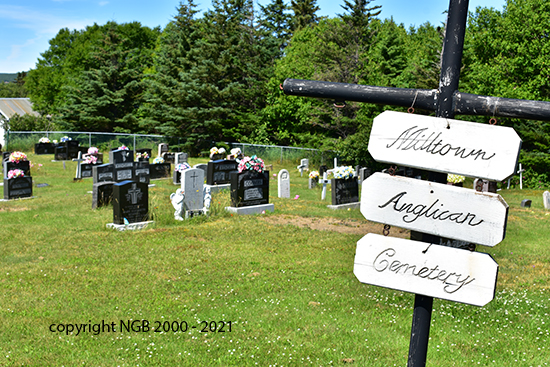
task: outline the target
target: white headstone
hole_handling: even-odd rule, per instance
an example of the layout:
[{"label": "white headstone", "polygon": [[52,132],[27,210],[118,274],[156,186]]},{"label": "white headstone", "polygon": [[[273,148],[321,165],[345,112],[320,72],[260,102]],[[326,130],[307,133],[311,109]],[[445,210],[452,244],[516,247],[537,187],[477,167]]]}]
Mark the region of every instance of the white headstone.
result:
[{"label": "white headstone", "polygon": [[279,171],[278,176],[278,197],[281,198],[290,198],[290,183],[289,172],[285,169],[283,169]]},{"label": "white headstone", "polygon": [[325,200],[326,196],[327,188],[327,186],[330,182],[327,177],[328,177],[328,173],[326,172],[323,173],[323,178],[318,182],[323,185],[322,192],[321,200]]},{"label": "white headstone", "polygon": [[169,147],[168,144],[164,143],[162,143],[158,145],[158,157],[162,157],[164,153],[169,151]]},{"label": "white headstone", "polygon": [[543,203],[546,210],[550,209],[550,193],[549,191],[545,191],[543,194]]},{"label": "white headstone", "polygon": [[299,166],[297,166],[297,169],[300,170],[300,176],[302,176],[304,170],[308,170],[309,168],[309,160],[307,159],[301,159],[301,162]]},{"label": "white headstone", "polygon": [[181,188],[185,196],[184,200],[184,204],[185,210],[189,211],[193,211],[202,210],[204,206],[204,196],[203,192],[204,178],[204,170],[196,168],[187,169],[181,172]]}]

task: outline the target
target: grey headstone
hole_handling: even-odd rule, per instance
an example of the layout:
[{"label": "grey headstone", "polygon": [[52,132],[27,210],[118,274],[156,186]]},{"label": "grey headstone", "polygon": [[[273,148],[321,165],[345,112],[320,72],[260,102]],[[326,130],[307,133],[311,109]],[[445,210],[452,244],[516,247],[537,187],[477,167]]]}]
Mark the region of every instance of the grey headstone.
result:
[{"label": "grey headstone", "polygon": [[192,167],[195,168],[201,169],[203,170],[205,175],[206,175],[208,167],[208,164],[200,163],[201,164],[197,164]]},{"label": "grey headstone", "polygon": [[184,201],[184,205],[187,211],[191,211],[202,210],[204,207],[204,198],[203,194],[204,178],[205,173],[202,169],[196,168],[191,168],[185,170],[181,172],[181,187],[185,196]]},{"label": "grey headstone", "polygon": [[290,198],[290,181],[289,172],[285,169],[281,169],[278,174],[278,197],[281,198]]},{"label": "grey headstone", "polygon": [[521,203],[521,207],[523,207],[530,208],[532,203],[532,201],[528,199],[523,199]]},{"label": "grey headstone", "polygon": [[188,163],[188,153],[176,153],[175,156],[175,165],[177,165],[183,163]]},{"label": "grey headstone", "polygon": [[315,188],[317,186],[319,182],[319,178],[308,178],[308,188],[311,189]]},{"label": "grey headstone", "polygon": [[101,207],[106,206],[110,204],[112,200],[113,190],[113,186],[114,182],[100,182],[98,183],[93,183],[92,210]]},{"label": "grey headstone", "polygon": [[543,194],[543,203],[546,210],[550,209],[550,192],[546,191]]}]

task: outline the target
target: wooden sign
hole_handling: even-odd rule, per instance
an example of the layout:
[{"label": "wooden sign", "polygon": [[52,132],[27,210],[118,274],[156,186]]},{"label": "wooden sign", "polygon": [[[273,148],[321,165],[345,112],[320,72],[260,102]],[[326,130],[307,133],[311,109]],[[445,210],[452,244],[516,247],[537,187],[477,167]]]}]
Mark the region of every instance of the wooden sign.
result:
[{"label": "wooden sign", "polygon": [[391,111],[385,111],[374,119],[368,147],[370,153],[376,161],[441,172],[481,178],[497,181],[502,181],[514,174],[518,159],[522,141],[513,128],[498,126]]},{"label": "wooden sign", "polygon": [[376,173],[363,181],[360,208],[361,212],[367,220],[391,225],[444,237],[470,242],[487,246],[494,246],[504,239],[507,219],[508,205],[500,195],[426,181],[380,173]]},{"label": "wooden sign", "polygon": [[383,236],[375,234],[368,234],[358,241],[355,259],[354,272],[359,281],[369,284],[478,306],[484,306],[494,298],[499,265],[487,254],[437,245],[432,245],[427,243]]}]

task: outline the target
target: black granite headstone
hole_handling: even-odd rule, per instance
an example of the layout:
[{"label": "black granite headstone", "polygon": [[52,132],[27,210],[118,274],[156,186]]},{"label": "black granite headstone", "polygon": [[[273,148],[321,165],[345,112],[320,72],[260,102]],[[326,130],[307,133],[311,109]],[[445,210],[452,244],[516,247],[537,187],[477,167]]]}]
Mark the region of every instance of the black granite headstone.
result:
[{"label": "black granite headstone", "polygon": [[19,198],[32,197],[32,177],[28,176],[23,177],[18,177],[10,179],[4,178],[4,191],[4,199],[7,200]]},{"label": "black granite headstone", "polygon": [[209,185],[227,184],[231,182],[231,173],[237,173],[238,167],[238,162],[231,160],[219,160],[217,161],[209,161],[207,167],[206,183]]},{"label": "black granite headstone", "polygon": [[30,162],[28,161],[21,161],[18,163],[16,163],[8,161],[4,161],[3,164],[4,178],[8,178],[8,174],[10,170],[13,170],[18,169],[23,171],[25,176],[29,176],[31,175],[30,168]]},{"label": "black granite headstone", "polygon": [[54,152],[55,144],[51,143],[37,143],[36,145],[35,143],[34,151],[36,155],[54,154]]},{"label": "black granite headstone", "polygon": [[351,203],[359,202],[359,198],[358,181],[354,177],[349,179],[331,179],[332,199],[332,205],[337,205]]},{"label": "black granite headstone", "polygon": [[149,166],[150,172],[150,179],[157,179],[170,177],[171,171],[171,164],[169,163],[160,163],[156,164],[152,164]]},{"label": "black granite headstone", "polygon": [[[144,183],[132,181],[122,181],[113,185],[113,224],[124,224],[141,222],[149,220],[148,209],[148,185]],[[127,223],[123,220],[126,219]]]},{"label": "black granite headstone", "polygon": [[66,146],[64,145],[57,145],[54,149],[54,160],[59,161],[68,160],[68,151]]},{"label": "black granite headstone", "polygon": [[125,150],[117,149],[119,150],[109,151],[109,162],[113,165],[114,173],[114,181],[119,182],[127,180],[134,180],[134,155],[133,151],[129,150]]},{"label": "black granite headstone", "polygon": [[94,209],[105,206],[109,205],[111,203],[113,194],[113,182],[101,182],[93,184],[93,190],[92,209]]},{"label": "black granite headstone", "polygon": [[80,164],[81,170],[81,178],[92,178],[93,172],[93,168],[94,164],[90,164],[82,163]]},{"label": "black granite headstone", "polygon": [[323,174],[328,171],[328,167],[325,165],[321,165],[319,168],[319,174],[320,178],[323,178]]},{"label": "black granite headstone", "polygon": [[231,173],[231,188],[230,192],[231,196],[231,207],[240,207],[256,205],[269,204],[269,171],[265,171],[262,173],[255,171],[244,171],[240,173]]},{"label": "black granite headstone", "polygon": [[92,171],[93,169],[92,177],[93,175],[93,182],[94,184],[102,182],[113,182],[114,180],[114,166],[111,164],[103,164],[101,165],[94,165]]},{"label": "black granite headstone", "polygon": [[144,183],[149,184],[150,180],[150,165],[148,160],[143,160],[145,161],[140,161],[134,162],[134,170],[135,180]]},{"label": "black granite headstone", "polygon": [[166,163],[174,163],[175,161],[175,153],[171,152],[164,152],[161,157],[163,158]]}]

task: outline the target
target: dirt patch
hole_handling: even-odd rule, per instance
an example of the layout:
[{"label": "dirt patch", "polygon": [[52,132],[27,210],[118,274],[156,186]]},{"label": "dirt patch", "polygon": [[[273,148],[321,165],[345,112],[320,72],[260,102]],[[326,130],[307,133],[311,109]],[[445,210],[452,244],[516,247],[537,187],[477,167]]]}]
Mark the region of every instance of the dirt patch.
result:
[{"label": "dirt patch", "polygon": [[4,208],[0,207],[0,212],[6,211],[7,212],[14,212],[25,211],[29,210],[28,208],[24,207],[12,207],[14,208],[6,207]]},{"label": "dirt patch", "polygon": [[[265,217],[259,217],[264,221],[270,224],[277,225],[290,225],[309,228],[313,230],[320,230],[335,231],[340,233],[353,234],[364,234],[371,233],[382,234],[384,225],[371,222],[364,220],[364,221],[349,219],[341,220],[343,219],[316,217],[304,217],[289,215],[272,215]],[[410,238],[410,231],[401,228],[393,227],[390,230],[391,237]]]}]

